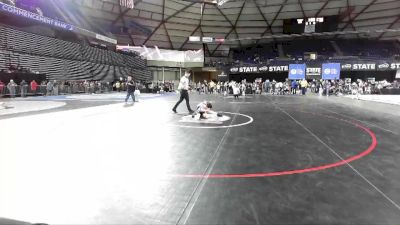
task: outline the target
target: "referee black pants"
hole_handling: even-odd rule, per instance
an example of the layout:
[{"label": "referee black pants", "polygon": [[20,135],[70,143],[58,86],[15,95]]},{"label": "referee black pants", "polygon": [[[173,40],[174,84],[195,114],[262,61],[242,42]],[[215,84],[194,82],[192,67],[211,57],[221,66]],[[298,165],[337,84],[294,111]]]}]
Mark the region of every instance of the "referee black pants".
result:
[{"label": "referee black pants", "polygon": [[180,97],[179,101],[176,104],[173,109],[175,112],[180,103],[184,100],[186,100],[186,102],[187,108],[189,112],[192,112],[192,110],[190,106],[189,99],[189,95],[187,90],[181,90]]}]

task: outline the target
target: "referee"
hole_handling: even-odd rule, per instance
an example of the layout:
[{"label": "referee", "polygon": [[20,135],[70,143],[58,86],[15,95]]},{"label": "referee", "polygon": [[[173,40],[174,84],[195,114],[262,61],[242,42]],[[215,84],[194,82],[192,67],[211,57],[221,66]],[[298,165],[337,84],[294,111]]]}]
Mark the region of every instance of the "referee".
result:
[{"label": "referee", "polygon": [[190,114],[195,112],[191,109],[189,101],[189,96],[188,92],[189,88],[189,78],[192,72],[191,70],[187,70],[186,69],[185,74],[181,79],[178,88],[180,91],[180,98],[172,110],[175,114],[176,113],[178,112],[176,110],[180,103],[185,99],[186,101],[187,108]]}]

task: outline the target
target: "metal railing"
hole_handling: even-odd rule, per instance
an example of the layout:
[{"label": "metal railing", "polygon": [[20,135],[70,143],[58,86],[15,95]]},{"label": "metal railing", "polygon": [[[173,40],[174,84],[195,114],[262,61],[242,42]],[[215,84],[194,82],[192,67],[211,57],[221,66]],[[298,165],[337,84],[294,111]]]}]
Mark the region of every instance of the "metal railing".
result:
[{"label": "metal railing", "polygon": [[16,97],[45,96],[51,96],[73,94],[84,94],[82,93],[92,94],[96,93],[96,94],[112,92],[113,88],[111,84],[92,85],[74,84],[70,84],[68,85],[64,84],[60,84],[49,87],[46,85],[40,85],[35,88],[30,87],[32,86],[26,85],[23,86],[19,85],[14,85],[10,86],[4,85],[0,85],[0,98],[9,97],[13,98]]}]

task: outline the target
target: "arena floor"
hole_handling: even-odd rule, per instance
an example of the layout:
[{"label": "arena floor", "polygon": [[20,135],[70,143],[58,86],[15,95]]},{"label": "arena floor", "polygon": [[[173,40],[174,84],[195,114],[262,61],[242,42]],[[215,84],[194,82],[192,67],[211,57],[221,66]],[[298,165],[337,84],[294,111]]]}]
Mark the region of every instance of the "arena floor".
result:
[{"label": "arena floor", "polygon": [[[178,109],[179,114],[173,114],[171,109],[178,97],[174,94],[164,95],[144,95],[139,103],[124,106],[122,94],[116,94],[29,98],[6,103],[11,108],[0,110],[0,218],[0,224],[7,224],[14,220],[52,224],[380,224],[400,224],[400,106],[348,98],[307,96],[247,96],[235,101],[232,97],[191,94],[192,107],[204,99],[212,100],[215,110],[221,112],[227,120],[204,123],[188,119],[184,102]],[[31,102],[39,102],[40,110]]]}]

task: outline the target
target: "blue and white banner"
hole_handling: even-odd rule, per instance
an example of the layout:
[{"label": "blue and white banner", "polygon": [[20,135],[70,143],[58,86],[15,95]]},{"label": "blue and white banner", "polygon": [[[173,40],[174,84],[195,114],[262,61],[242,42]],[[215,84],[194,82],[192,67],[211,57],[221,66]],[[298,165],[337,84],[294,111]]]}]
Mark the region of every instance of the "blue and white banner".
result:
[{"label": "blue and white banner", "polygon": [[306,64],[290,64],[289,67],[289,79],[294,80],[306,79],[305,78]]},{"label": "blue and white banner", "polygon": [[328,63],[322,65],[322,79],[329,80],[335,80],[340,79],[341,68],[341,64],[339,63]]},{"label": "blue and white banner", "polygon": [[0,12],[4,12],[12,14],[18,16],[26,18],[31,20],[36,21],[56,27],[62,29],[72,31],[74,28],[74,26],[57,20],[42,16],[16,7],[6,4],[0,2]]}]

